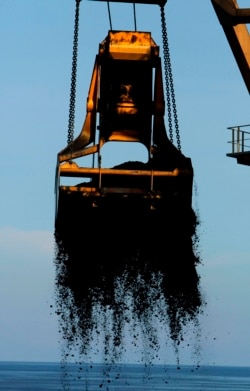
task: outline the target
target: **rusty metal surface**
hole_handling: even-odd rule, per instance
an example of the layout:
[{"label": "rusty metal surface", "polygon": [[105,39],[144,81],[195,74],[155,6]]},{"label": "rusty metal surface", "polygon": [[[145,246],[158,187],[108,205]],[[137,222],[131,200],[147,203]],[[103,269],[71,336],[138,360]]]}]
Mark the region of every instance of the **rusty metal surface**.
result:
[{"label": "rusty metal surface", "polygon": [[[132,60],[145,60],[149,60],[152,56],[153,50],[158,50],[153,54],[158,56],[159,50],[158,46],[154,42],[151,37],[151,33],[147,32],[142,32],[114,31],[110,31],[108,37],[106,41],[103,45],[108,44],[107,50],[109,54],[113,59]],[[102,52],[102,44],[100,46],[100,52]]]}]

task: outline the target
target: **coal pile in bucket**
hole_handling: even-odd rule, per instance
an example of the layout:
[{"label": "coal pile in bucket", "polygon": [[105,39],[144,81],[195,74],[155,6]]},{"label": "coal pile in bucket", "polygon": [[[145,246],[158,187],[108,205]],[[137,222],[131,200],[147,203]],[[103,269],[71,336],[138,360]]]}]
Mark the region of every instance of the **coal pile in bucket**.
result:
[{"label": "coal pile in bucket", "polygon": [[[155,211],[145,207],[141,200],[115,199],[106,200],[105,205],[87,209],[79,192],[69,198],[61,196],[60,208],[55,231],[56,251],[55,261],[56,273],[57,313],[59,313],[62,336],[69,349],[77,347],[83,356],[88,354],[94,335],[102,334],[105,360],[114,362],[119,359],[126,348],[124,344],[124,327],[129,323],[135,328],[139,325],[147,341],[147,348],[155,352],[160,346],[154,323],[155,318],[169,329],[171,339],[176,347],[183,338],[183,327],[189,323],[195,321],[201,310],[203,305],[196,267],[200,261],[197,251],[197,228],[199,221],[192,207],[183,206],[173,202],[163,202]],[[141,168],[142,163],[130,161],[129,166],[135,168]],[[124,167],[129,167],[127,162]]]}]

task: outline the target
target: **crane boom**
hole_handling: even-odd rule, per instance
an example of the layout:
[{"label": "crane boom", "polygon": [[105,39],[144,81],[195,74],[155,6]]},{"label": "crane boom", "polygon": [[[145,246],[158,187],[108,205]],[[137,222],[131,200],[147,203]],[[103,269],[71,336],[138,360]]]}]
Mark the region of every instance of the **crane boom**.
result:
[{"label": "crane boom", "polygon": [[236,0],[211,0],[216,13],[219,20],[221,24],[241,73],[244,81],[249,93],[250,93],[250,35],[246,25],[250,23],[250,8],[244,8],[240,9]]}]

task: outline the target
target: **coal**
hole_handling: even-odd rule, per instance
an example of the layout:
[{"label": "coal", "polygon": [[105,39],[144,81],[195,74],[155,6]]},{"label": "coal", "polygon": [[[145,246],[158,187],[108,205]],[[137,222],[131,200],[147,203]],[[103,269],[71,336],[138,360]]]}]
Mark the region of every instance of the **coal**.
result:
[{"label": "coal", "polygon": [[[99,203],[98,207],[88,207],[80,193],[69,196],[61,194],[59,211],[55,231],[56,252],[55,259],[56,279],[55,277],[57,311],[60,321],[60,333],[69,350],[77,348],[83,356],[88,354],[93,342],[94,335],[102,335],[105,360],[113,362],[119,360],[126,347],[124,343],[124,328],[129,322],[136,331],[139,324],[147,344],[147,349],[156,352],[160,347],[154,318],[169,329],[170,337],[176,348],[184,338],[183,329],[190,322],[195,323],[204,305],[200,288],[200,278],[197,272],[197,266],[201,261],[197,250],[199,242],[198,233],[199,219],[189,203],[180,202],[179,198],[171,197],[160,202],[155,209],[149,208],[148,203],[141,200],[124,198],[111,198]],[[132,164],[124,163],[123,168],[133,167],[139,169],[145,168],[141,163],[133,162]],[[134,345],[138,344],[138,335],[134,332]]]}]

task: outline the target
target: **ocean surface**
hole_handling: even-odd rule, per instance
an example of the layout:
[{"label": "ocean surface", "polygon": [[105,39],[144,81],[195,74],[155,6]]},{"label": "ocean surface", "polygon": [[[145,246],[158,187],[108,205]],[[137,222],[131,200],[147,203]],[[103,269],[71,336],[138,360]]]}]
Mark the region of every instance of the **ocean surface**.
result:
[{"label": "ocean surface", "polygon": [[178,369],[176,366],[152,365],[148,366],[142,365],[130,365],[118,364],[114,367],[106,366],[102,364],[69,364],[64,369],[60,363],[13,362],[0,362],[0,390],[7,391],[19,391],[23,390],[28,391],[47,391],[51,390],[55,391],[60,390],[69,391],[124,390],[135,391],[139,390],[148,391],[146,390],[193,391],[199,390],[206,391],[216,390],[219,391],[233,391],[250,390],[250,367],[233,367],[211,366],[202,366],[197,368],[190,366],[182,366]]}]

